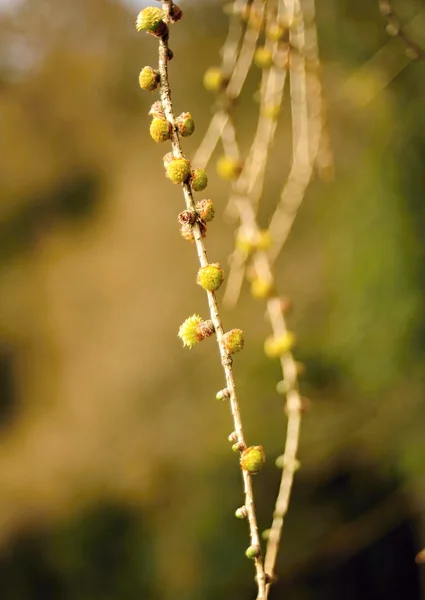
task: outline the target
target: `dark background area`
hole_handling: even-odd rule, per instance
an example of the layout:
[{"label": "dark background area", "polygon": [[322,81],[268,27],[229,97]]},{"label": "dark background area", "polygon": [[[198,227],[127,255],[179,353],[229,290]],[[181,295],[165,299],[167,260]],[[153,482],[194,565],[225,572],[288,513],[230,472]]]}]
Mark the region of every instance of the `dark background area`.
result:
[{"label": "dark background area", "polygon": [[[245,557],[247,526],[233,517],[243,494],[237,460],[226,441],[232,425],[227,407],[214,399],[223,382],[215,343],[204,343],[189,353],[176,337],[180,323],[191,313],[207,314],[205,295],[195,284],[197,261],[194,248],[180,238],[176,217],[184,203],[178,188],[164,179],[162,161],[165,150],[150,140],[148,111],[154,97],[139,90],[138,73],[143,66],[156,63],[156,40],[135,31],[134,21],[139,8],[105,0],[30,0],[7,3],[0,13],[0,600],[207,600],[255,599],[252,564]],[[299,339],[295,356],[307,366],[300,387],[313,406],[303,423],[298,471],[278,562],[279,580],[269,597],[296,600],[425,600],[424,566],[415,564],[415,555],[424,547],[425,465],[425,238],[425,64],[406,60],[401,40],[388,38],[376,1],[317,1],[317,24],[336,174],[333,182],[314,178],[277,266],[278,287],[295,300],[289,323]],[[225,328],[242,327],[247,348],[235,358],[235,372],[248,441],[265,447],[268,463],[254,483],[261,529],[269,527],[280,475],[273,462],[282,451],[286,424],[281,398],[275,390],[280,368],[263,355],[263,341],[268,332],[263,306],[244,290],[238,309],[223,314]],[[170,76],[176,112],[191,111],[196,123],[196,134],[184,142],[185,153],[192,156],[210,120],[212,100],[202,86],[203,71],[217,62],[227,23],[220,2],[183,2],[184,19],[172,29]],[[225,264],[233,245],[234,225],[221,218],[229,189],[216,177],[212,163],[208,191],[218,210],[206,241],[210,259]],[[291,135],[287,104],[267,173],[266,192],[260,216],[265,227],[289,164]],[[247,151],[255,127],[257,106],[253,100],[260,74],[253,69],[237,109],[237,125],[242,148]],[[425,44],[425,5],[412,0],[394,3],[414,38]]]}]

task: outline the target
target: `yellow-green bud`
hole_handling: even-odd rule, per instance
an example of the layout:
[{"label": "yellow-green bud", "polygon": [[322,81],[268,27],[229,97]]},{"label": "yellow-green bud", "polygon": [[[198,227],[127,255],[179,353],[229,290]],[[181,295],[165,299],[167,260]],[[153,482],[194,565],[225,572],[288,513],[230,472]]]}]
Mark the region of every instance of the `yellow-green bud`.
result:
[{"label": "yellow-green bud", "polygon": [[267,541],[268,540],[270,535],[271,529],[265,529],[267,530],[263,530],[261,534],[262,539]]},{"label": "yellow-green bud", "polygon": [[216,393],[216,399],[219,400],[225,400],[229,398],[230,397],[230,393],[228,389],[229,388],[225,388]]},{"label": "yellow-green bud", "polygon": [[165,17],[165,12],[158,7],[147,7],[141,11],[138,15],[136,22],[136,29],[139,31],[146,31],[151,32],[158,33],[158,30],[161,30],[165,24],[163,21]]},{"label": "yellow-green bud", "polygon": [[233,354],[243,349],[244,343],[243,331],[239,329],[232,329],[223,335],[223,341],[224,347],[228,355],[229,354]]},{"label": "yellow-green bud", "polygon": [[254,61],[257,67],[262,69],[266,69],[270,68],[273,64],[273,57],[272,53],[267,47],[261,46],[256,49],[254,56]]},{"label": "yellow-green bud", "polygon": [[258,299],[262,299],[270,297],[273,293],[274,289],[274,285],[272,280],[268,280],[260,278],[261,277],[256,277],[251,283],[251,293],[253,297]]},{"label": "yellow-green bud", "polygon": [[254,243],[256,249],[261,251],[265,251],[269,250],[272,245],[273,241],[272,237],[269,230],[259,230]]},{"label": "yellow-green bud", "polygon": [[285,29],[277,23],[276,23],[269,26],[266,31],[266,35],[270,40],[275,41],[280,41],[283,37],[285,33]]},{"label": "yellow-green bud", "polygon": [[278,456],[275,461],[275,466],[280,469],[286,468],[293,472],[297,471],[301,468],[301,464],[299,460],[295,458],[294,460],[290,460],[283,455]]},{"label": "yellow-green bud", "polygon": [[182,137],[187,137],[193,134],[195,127],[194,121],[190,113],[182,113],[176,120],[176,125],[179,132]]},{"label": "yellow-green bud", "polygon": [[155,142],[160,143],[164,142],[170,139],[171,135],[172,127],[170,123],[167,120],[155,117],[152,120],[150,127],[150,134],[152,138]]},{"label": "yellow-green bud", "polygon": [[232,451],[236,453],[238,452],[242,452],[245,448],[242,443],[237,442],[232,445]]},{"label": "yellow-green bud", "polygon": [[243,231],[239,231],[236,238],[236,248],[239,250],[248,254],[255,249],[255,244],[252,237]]},{"label": "yellow-green bud", "polygon": [[199,315],[195,314],[186,319],[179,329],[178,336],[183,340],[183,345],[192,348],[197,343],[211,336],[215,331],[213,323],[210,320],[204,321]]},{"label": "yellow-green bud", "polygon": [[190,184],[193,190],[197,192],[203,191],[207,187],[208,181],[208,177],[203,169],[194,169],[191,175]]},{"label": "yellow-green bud", "polygon": [[253,559],[259,556],[261,552],[260,548],[257,546],[251,545],[246,549],[245,554],[247,558]]},{"label": "yellow-green bud", "polygon": [[224,279],[224,272],[218,263],[213,263],[200,268],[197,275],[197,283],[204,289],[208,291],[217,291],[223,283]]},{"label": "yellow-green bud", "polygon": [[247,471],[252,474],[256,474],[260,472],[265,462],[265,455],[263,447],[261,446],[252,446],[247,448],[243,451],[241,455],[240,462],[242,469]]},{"label": "yellow-green bud", "polygon": [[215,210],[211,199],[204,199],[197,202],[195,208],[196,212],[203,221],[208,222],[214,218],[215,214]]},{"label": "yellow-green bud", "polygon": [[241,507],[240,506],[237,510],[236,508],[235,514],[236,518],[240,519],[244,519],[247,518],[248,515],[247,510],[245,505]]},{"label": "yellow-green bud", "polygon": [[166,175],[173,183],[178,184],[184,183],[190,176],[191,170],[190,166],[190,162],[185,159],[181,158],[175,158],[169,162],[166,168]]},{"label": "yellow-green bud", "polygon": [[146,91],[154,91],[157,89],[159,82],[159,76],[158,72],[153,69],[149,66],[145,66],[141,71],[139,75],[139,84],[141,88]]},{"label": "yellow-green bud", "polygon": [[265,340],[264,349],[266,355],[270,358],[277,358],[289,352],[293,347],[295,343],[295,335],[291,332],[288,331],[283,334],[276,337],[270,336]]},{"label": "yellow-green bud", "polygon": [[225,85],[226,81],[220,68],[218,67],[209,67],[205,72],[203,80],[204,86],[207,91],[216,93],[222,90]]},{"label": "yellow-green bud", "polygon": [[261,116],[262,116],[273,121],[277,120],[280,114],[280,106],[271,104],[270,105],[264,106],[261,110]]},{"label": "yellow-green bud", "polygon": [[243,167],[240,161],[229,156],[223,155],[218,160],[216,166],[217,172],[220,178],[224,180],[229,181],[237,179],[241,172]]}]

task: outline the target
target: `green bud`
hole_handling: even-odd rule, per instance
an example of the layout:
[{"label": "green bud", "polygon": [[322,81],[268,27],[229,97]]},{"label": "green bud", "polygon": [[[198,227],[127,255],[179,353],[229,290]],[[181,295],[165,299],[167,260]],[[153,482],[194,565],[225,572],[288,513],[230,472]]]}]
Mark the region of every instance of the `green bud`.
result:
[{"label": "green bud", "polygon": [[261,535],[262,539],[267,541],[269,538],[271,529],[267,529],[265,531],[264,529]]},{"label": "green bud", "polygon": [[261,277],[256,277],[251,283],[251,293],[254,298],[260,299],[264,299],[269,297],[273,294],[274,288],[273,281],[269,281],[265,279],[259,278]]},{"label": "green bud", "polygon": [[241,163],[237,160],[229,156],[223,155],[218,160],[216,165],[218,176],[222,179],[226,181],[231,181],[237,179],[241,172],[243,167]]},{"label": "green bud", "polygon": [[158,143],[164,142],[170,139],[171,135],[172,127],[170,123],[167,120],[155,117],[152,120],[150,127],[150,134],[153,140]]},{"label": "green bud", "polygon": [[247,518],[247,511],[246,506],[243,506],[236,509],[235,514],[236,518],[240,519],[244,519]]},{"label": "green bud", "polygon": [[157,33],[159,32],[157,31],[163,29],[164,24],[165,12],[158,7],[147,7],[141,11],[138,15],[136,22],[136,29],[139,31],[145,31]]},{"label": "green bud", "polygon": [[264,450],[262,446],[251,446],[244,450],[241,455],[240,463],[242,468],[252,474],[256,474],[260,472],[265,462],[265,455]]},{"label": "green bud", "polygon": [[145,66],[141,71],[139,75],[139,84],[142,90],[149,91],[155,91],[158,86],[160,78],[159,77],[159,73],[153,69],[149,66]]},{"label": "green bud", "polygon": [[208,181],[208,177],[203,169],[194,169],[191,175],[190,184],[193,190],[197,192],[203,191],[207,187]]},{"label": "green bud", "polygon": [[184,346],[188,346],[190,349],[197,343],[211,336],[216,331],[211,320],[204,321],[198,314],[194,314],[183,322],[179,329],[178,335],[182,340]]},{"label": "green bud", "polygon": [[224,272],[218,263],[213,263],[200,268],[197,275],[197,282],[204,290],[211,291],[217,291],[223,283],[224,279]]},{"label": "green bud", "polygon": [[261,552],[260,548],[257,546],[251,545],[246,549],[245,554],[247,558],[253,559],[259,556]]},{"label": "green bud", "polygon": [[261,46],[256,49],[254,56],[254,61],[257,67],[262,69],[266,69],[270,68],[273,64],[273,57],[272,53],[269,49],[264,46]]},{"label": "green bud", "polygon": [[295,335],[291,332],[288,331],[283,334],[277,337],[271,336],[266,339],[264,345],[264,351],[266,355],[270,358],[277,358],[291,351],[295,343]]},{"label": "green bud", "polygon": [[233,329],[223,335],[223,341],[224,347],[228,355],[229,354],[233,354],[243,349],[244,343],[243,331],[239,329]]},{"label": "green bud", "polygon": [[215,211],[212,200],[208,199],[204,199],[197,202],[195,208],[196,212],[203,221],[208,222],[213,219],[215,215]]},{"label": "green bud", "polygon": [[229,398],[230,397],[230,393],[228,389],[229,388],[225,388],[216,393],[216,399],[219,400],[224,400]]},{"label": "green bud", "polygon": [[169,162],[166,168],[166,175],[173,183],[178,184],[184,183],[190,176],[191,171],[190,166],[190,162],[185,159],[181,158],[175,158]]},{"label": "green bud", "polygon": [[187,137],[193,134],[195,127],[194,121],[190,113],[182,113],[176,120],[176,125],[179,132],[182,137]]},{"label": "green bud", "polygon": [[210,92],[216,93],[222,90],[226,82],[222,72],[219,67],[209,67],[204,75],[203,81],[205,89]]}]

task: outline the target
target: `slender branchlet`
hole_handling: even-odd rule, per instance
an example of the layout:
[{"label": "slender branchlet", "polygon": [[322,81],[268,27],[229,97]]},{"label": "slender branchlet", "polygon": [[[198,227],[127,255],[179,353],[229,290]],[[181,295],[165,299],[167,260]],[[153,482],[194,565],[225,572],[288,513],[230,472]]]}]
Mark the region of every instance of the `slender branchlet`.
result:
[{"label": "slender branchlet", "polygon": [[[231,117],[231,109],[240,94],[251,67],[265,12],[265,2],[261,0],[253,0],[243,3],[236,0],[233,4],[233,12],[239,18],[245,14],[248,15],[247,22],[242,41],[234,42],[230,32],[222,52],[223,56],[222,66],[218,70],[222,75],[223,86],[216,90],[220,92],[216,110],[200,145],[193,159],[195,163],[205,167],[208,163],[220,139],[224,136],[224,142],[228,149],[232,136],[232,129],[227,127]],[[233,145],[232,155],[236,158],[237,147]],[[233,49],[228,49],[231,45]]]},{"label": "slender branchlet", "polygon": [[[232,193],[226,211],[238,215],[239,210],[235,208],[235,202],[243,199],[252,206],[257,206],[263,191],[266,165],[274,138],[282,102],[287,69],[286,65],[288,46],[282,35],[272,39],[266,36],[266,43],[263,48],[269,52],[272,59],[272,66],[263,69],[260,91],[260,109],[256,133],[242,173],[232,187]],[[224,299],[224,304],[229,308],[234,307],[237,302],[244,277],[246,261],[249,253],[238,244],[229,260],[230,268]],[[287,15],[285,2],[279,0],[277,13],[269,8],[266,20],[266,30],[281,22]],[[247,228],[248,224],[245,219],[244,226],[240,231],[240,237],[253,238],[253,231]]]},{"label": "slender branchlet", "polygon": [[386,30],[388,35],[400,38],[404,44],[407,57],[412,60],[425,60],[425,49],[415,42],[408,34],[392,4],[391,0],[378,0],[379,6],[381,12],[387,20],[387,25]]},{"label": "slender branchlet", "polygon": [[[181,178],[181,185],[187,209],[191,213],[196,212],[196,204],[193,197],[193,189],[201,189],[207,183],[204,174],[191,170],[189,174],[185,167],[187,160],[182,151],[178,129],[172,103],[168,74],[168,64],[171,54],[168,43],[170,23],[181,17],[181,13],[171,0],[163,0],[162,5],[163,16],[151,8],[144,19],[141,15],[149,9],[144,9],[138,19],[137,24],[144,24],[138,29],[144,29],[159,38],[159,65],[158,70],[160,78],[159,87],[163,113],[171,128],[170,135],[173,156],[166,157],[167,173],[174,161],[179,161],[179,167],[174,174]],[[233,361],[231,355],[243,348],[243,335],[241,330],[233,329],[225,334],[219,312],[214,290],[220,278],[221,270],[216,266],[205,279],[200,278],[200,284],[205,283],[211,320],[217,340],[226,382],[226,387],[233,420],[237,449],[240,454],[247,451],[232,367]],[[252,481],[252,474],[259,469],[258,447],[250,447],[257,449],[255,453],[257,461],[241,462],[241,469],[244,486],[244,506],[246,510],[250,534],[250,546],[245,554],[254,560],[259,600],[264,600],[266,596],[266,581],[255,509]],[[200,224],[197,219],[193,224],[186,223],[184,226],[191,228],[201,269],[210,267],[204,243]],[[197,314],[189,319],[190,330],[184,329],[182,333],[189,335],[187,339],[189,346],[202,320]]]}]

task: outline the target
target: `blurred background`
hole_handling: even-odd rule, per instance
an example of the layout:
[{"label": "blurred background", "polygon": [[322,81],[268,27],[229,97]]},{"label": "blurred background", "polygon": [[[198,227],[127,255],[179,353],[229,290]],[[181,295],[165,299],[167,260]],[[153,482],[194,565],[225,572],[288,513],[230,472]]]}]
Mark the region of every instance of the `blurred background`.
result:
[{"label": "blurred background", "polygon": [[[143,66],[156,63],[156,40],[136,32],[134,22],[141,5],[108,0],[9,0],[0,6],[0,600],[244,600],[255,597],[252,563],[245,558],[247,527],[233,516],[242,499],[240,472],[226,438],[233,428],[227,406],[214,398],[224,382],[215,344],[207,341],[189,353],[176,336],[180,323],[195,311],[207,317],[205,293],[194,283],[197,261],[193,246],[181,240],[176,217],[184,203],[178,189],[163,178],[163,148],[150,140],[148,111],[154,97],[139,90],[138,73]],[[329,0],[316,3],[320,50],[336,174],[333,181],[313,180],[277,267],[278,285],[295,303],[289,321],[299,340],[295,356],[307,366],[300,386],[313,405],[303,422],[300,455],[302,469],[298,472],[278,563],[279,580],[270,597],[296,600],[425,599],[425,565],[415,564],[415,556],[425,545],[425,204],[425,63],[408,61],[399,38],[389,40],[376,1]],[[276,387],[280,367],[263,356],[263,341],[268,332],[263,306],[244,290],[238,309],[222,314],[225,328],[244,328],[247,348],[235,358],[235,370],[248,442],[264,445],[269,462],[254,483],[261,529],[269,527],[280,475],[273,461],[282,452],[286,422]],[[183,147],[192,156],[211,118],[212,99],[202,87],[203,71],[217,62],[228,24],[219,1],[183,2],[185,19],[173,28],[170,73],[176,112],[191,111],[198,129]],[[229,187],[217,179],[211,164],[208,192],[219,211],[206,240],[210,259],[225,264],[234,242],[234,225],[221,218]],[[286,116],[280,124],[260,218],[265,227],[290,159],[290,120]],[[258,109],[253,100],[260,73],[253,70],[239,103],[236,119],[243,149],[249,148]],[[425,42],[425,6],[418,0],[394,2],[403,19],[415,18],[414,39]]]}]

